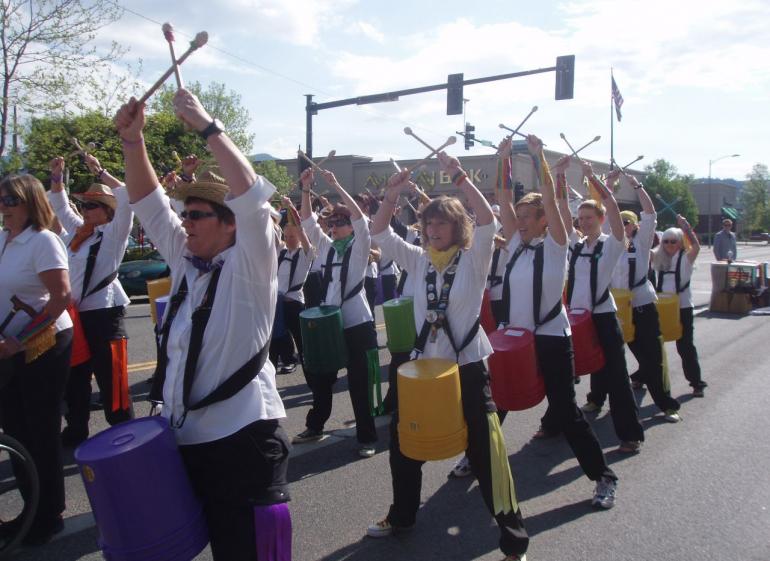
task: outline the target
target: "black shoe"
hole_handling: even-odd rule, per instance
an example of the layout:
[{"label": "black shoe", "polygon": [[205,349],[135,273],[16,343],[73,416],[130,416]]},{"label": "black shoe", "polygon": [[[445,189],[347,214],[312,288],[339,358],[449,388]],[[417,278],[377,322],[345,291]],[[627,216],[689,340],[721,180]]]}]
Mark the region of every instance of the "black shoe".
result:
[{"label": "black shoe", "polygon": [[319,431],[311,428],[307,428],[307,429],[297,435],[292,439],[292,443],[296,444],[320,440],[323,436],[323,431]]},{"label": "black shoe", "polygon": [[88,438],[88,433],[80,433],[73,431],[69,426],[64,428],[61,434],[61,442],[64,447],[68,447],[75,448],[83,442]]},{"label": "black shoe", "polygon": [[58,515],[51,523],[41,527],[33,527],[22,540],[22,545],[33,546],[39,546],[47,543],[57,534],[64,530],[64,523],[61,515]]}]

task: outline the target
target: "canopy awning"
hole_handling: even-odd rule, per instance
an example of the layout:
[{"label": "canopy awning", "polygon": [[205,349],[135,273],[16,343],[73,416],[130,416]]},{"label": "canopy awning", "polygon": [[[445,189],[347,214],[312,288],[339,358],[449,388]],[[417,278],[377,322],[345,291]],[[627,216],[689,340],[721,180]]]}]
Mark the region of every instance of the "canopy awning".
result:
[{"label": "canopy awning", "polygon": [[739,215],[736,209],[731,207],[722,207],[721,210],[722,215],[733,220],[738,220],[739,216]]}]

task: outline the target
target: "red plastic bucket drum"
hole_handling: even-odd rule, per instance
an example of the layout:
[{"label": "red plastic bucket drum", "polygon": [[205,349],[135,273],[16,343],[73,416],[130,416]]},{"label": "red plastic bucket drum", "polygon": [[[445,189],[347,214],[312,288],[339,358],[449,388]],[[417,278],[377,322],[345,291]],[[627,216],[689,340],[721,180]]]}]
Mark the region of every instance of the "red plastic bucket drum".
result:
[{"label": "red plastic bucket drum", "polygon": [[481,306],[480,323],[481,327],[487,335],[495,331],[497,327],[492,310],[490,296],[490,289],[484,289],[483,298]]},{"label": "red plastic bucket drum", "polygon": [[576,308],[569,311],[569,319],[571,327],[574,352],[575,374],[580,376],[597,372],[605,366],[605,358],[592,319],[592,315],[589,310]]},{"label": "red plastic bucket drum", "polygon": [[534,335],[530,330],[516,328],[505,328],[489,333],[489,340],[495,352],[488,359],[491,378],[491,390],[493,398],[499,408],[508,411],[518,411],[531,408],[539,404],[545,397],[545,385],[537,365]]}]

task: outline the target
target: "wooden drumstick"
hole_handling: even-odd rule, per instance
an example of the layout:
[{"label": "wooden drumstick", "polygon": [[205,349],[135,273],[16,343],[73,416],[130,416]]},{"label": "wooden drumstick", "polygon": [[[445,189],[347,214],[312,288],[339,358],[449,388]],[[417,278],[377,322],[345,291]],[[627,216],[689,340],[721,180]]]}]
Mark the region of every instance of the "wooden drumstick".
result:
[{"label": "wooden drumstick", "polygon": [[435,151],[433,147],[428,144],[414,133],[412,129],[410,127],[406,127],[403,129],[404,133],[410,136],[411,136],[417,140],[427,148],[432,151]]},{"label": "wooden drumstick", "polygon": [[402,171],[401,168],[397,162],[392,158],[390,158],[390,161],[395,168],[397,173]]},{"label": "wooden drumstick", "polygon": [[568,146],[572,152],[573,156],[577,159],[580,160],[580,159],[577,153],[569,142],[564,134],[565,133],[560,133],[560,136],[565,142]]},{"label": "wooden drumstick", "polygon": [[325,163],[336,155],[336,150],[331,150],[326,157],[319,161],[317,165],[320,167]]},{"label": "wooden drumstick", "polygon": [[508,137],[513,137],[514,135],[519,134],[524,137],[527,136],[519,132],[521,128],[532,115],[538,110],[538,106],[533,106],[529,113],[525,117],[515,129],[510,128],[501,123],[499,126],[501,128],[510,131],[511,133]]},{"label": "wooden drumstick", "polygon": [[183,63],[193,52],[206,44],[208,40],[208,36],[207,32],[203,31],[198,33],[190,43],[189,48],[177,59],[176,64],[174,64],[167,70],[163,74],[145,93],[137,102],[138,104],[142,104],[157,91],[171,74],[175,72],[175,69]]},{"label": "wooden drumstick", "polygon": [[437,149],[432,149],[432,152],[422,160],[415,164],[407,168],[410,173],[421,166],[429,161],[432,157],[440,152],[445,148],[450,145],[454,144],[456,141],[456,137],[452,136],[447,139],[448,140]]},{"label": "wooden drumstick", "polygon": [[179,89],[183,88],[184,86],[175,53],[174,44],[175,39],[173,32],[173,26],[167,22],[162,25],[162,29],[164,36],[168,43],[170,52],[171,60],[174,68],[174,72],[178,88]]},{"label": "wooden drumstick", "polygon": [[574,152],[577,154],[579,153],[583,150],[590,145],[600,140],[602,136],[598,135],[597,136]]},{"label": "wooden drumstick", "polygon": [[306,162],[310,164],[313,169],[320,172],[325,171],[302,151],[298,149],[298,156],[305,160]]}]

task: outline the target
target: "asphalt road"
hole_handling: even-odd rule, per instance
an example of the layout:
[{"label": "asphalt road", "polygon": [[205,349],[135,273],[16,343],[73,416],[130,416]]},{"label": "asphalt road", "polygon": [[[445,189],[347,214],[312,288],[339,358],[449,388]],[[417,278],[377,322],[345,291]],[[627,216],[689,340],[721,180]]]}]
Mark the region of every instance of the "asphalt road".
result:
[{"label": "asphalt road", "polygon": [[[620,483],[616,508],[609,511],[594,512],[589,505],[594,484],[584,477],[564,440],[530,441],[546,405],[510,415],[503,428],[521,506],[531,538],[528,560],[625,560],[702,561],[707,560],[770,561],[770,446],[764,414],[770,392],[766,380],[770,372],[770,327],[767,317],[711,314],[707,311],[710,283],[708,250],[704,248],[692,284],[696,306],[695,336],[705,380],[710,384],[704,399],[692,399],[673,343],[667,344],[673,395],[681,400],[683,423],[665,424],[646,392],[637,392],[646,431],[646,443],[639,455],[629,456],[616,453],[617,441],[605,408],[592,422]],[[352,413],[343,376],[336,387],[334,411],[323,442],[295,446],[290,468],[295,561],[492,560],[503,558],[497,547],[497,532],[485,510],[475,481],[446,479],[454,460],[426,463],[423,472],[423,504],[415,531],[405,537],[376,540],[363,537],[367,523],[385,516],[391,498],[386,420],[382,417],[378,453],[371,459],[359,460],[350,424]],[[13,558],[22,561],[68,561],[101,559],[89,506],[77,469],[69,456],[66,467],[68,505],[66,531],[48,546],[19,551]],[[129,309],[131,384],[138,414],[146,414],[146,381],[155,358],[147,304],[137,300]],[[300,372],[278,377],[288,416],[284,423],[290,435],[302,430],[311,398]],[[762,245],[739,246],[742,259],[770,260],[770,247]],[[93,432],[106,428],[101,413],[93,414]],[[583,404],[588,380],[576,386],[579,400]],[[627,352],[629,371],[636,366],[632,355]],[[381,350],[381,364],[388,364],[387,350]],[[208,549],[195,559],[210,560]],[[385,337],[382,327],[379,331],[381,345]]]}]

